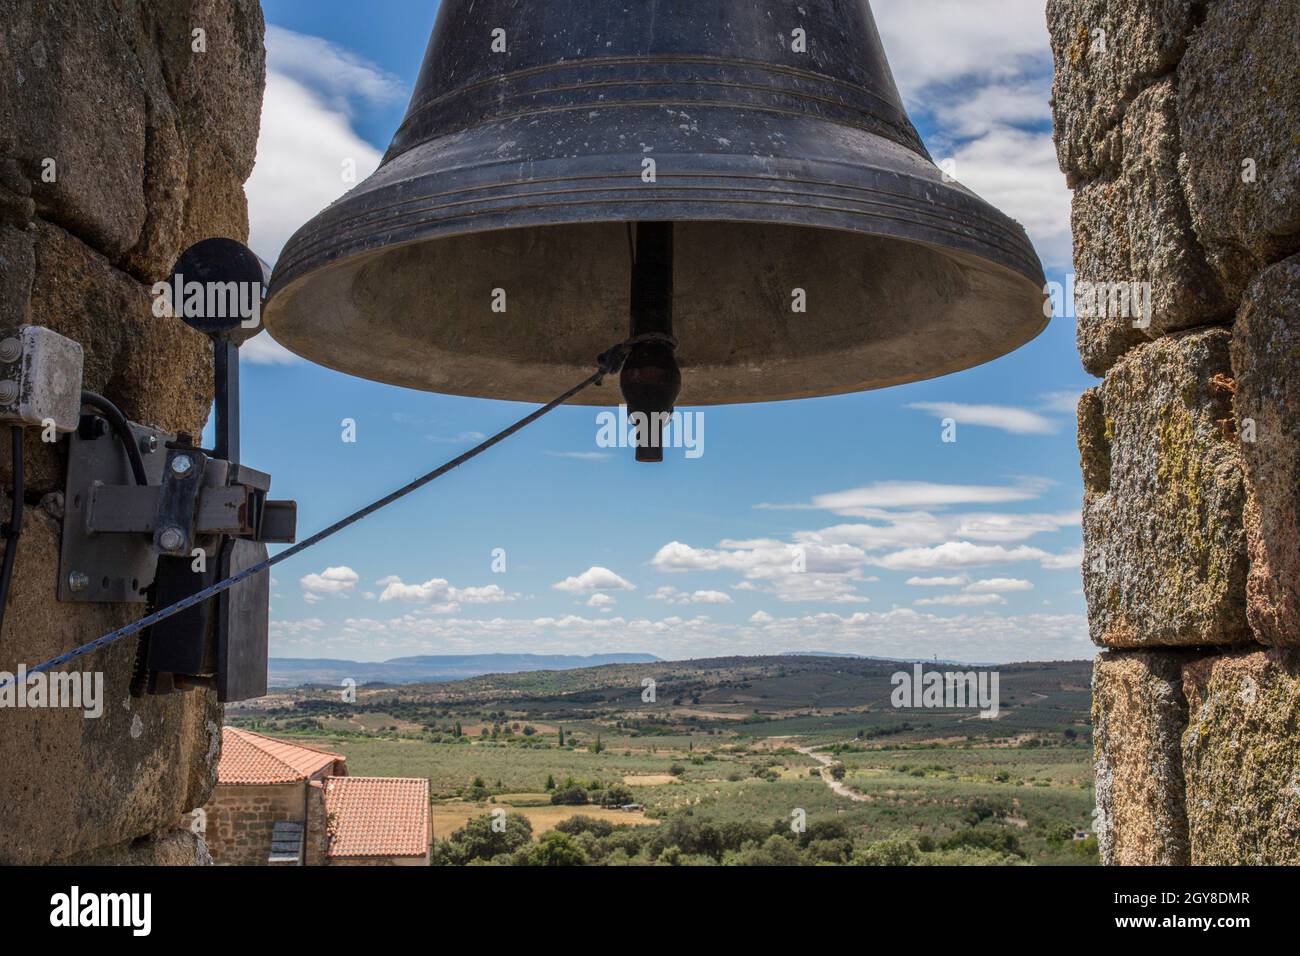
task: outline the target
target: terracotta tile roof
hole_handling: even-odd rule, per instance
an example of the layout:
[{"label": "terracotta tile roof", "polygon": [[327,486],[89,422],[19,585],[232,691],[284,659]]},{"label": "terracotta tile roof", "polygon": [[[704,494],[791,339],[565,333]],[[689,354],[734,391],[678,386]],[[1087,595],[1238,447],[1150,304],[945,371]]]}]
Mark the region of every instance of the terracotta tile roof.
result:
[{"label": "terracotta tile roof", "polygon": [[422,856],[428,851],[429,833],[429,786],[427,778],[328,777],[324,784],[326,813],[334,815],[331,840],[328,853],[329,857]]},{"label": "terracotta tile roof", "polygon": [[335,761],[346,761],[342,755],[312,749],[232,727],[222,727],[222,749],[218,770],[218,784],[276,784],[304,781],[323,771],[332,771]]}]

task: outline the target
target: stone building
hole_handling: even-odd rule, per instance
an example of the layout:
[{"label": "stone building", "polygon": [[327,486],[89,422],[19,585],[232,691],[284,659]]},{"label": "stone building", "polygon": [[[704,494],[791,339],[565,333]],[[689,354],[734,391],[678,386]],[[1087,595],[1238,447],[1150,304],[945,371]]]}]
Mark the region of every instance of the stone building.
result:
[{"label": "stone building", "polygon": [[225,726],[216,788],[207,804],[192,816],[192,828],[203,834],[214,862],[223,865],[427,865],[429,857],[429,782],[422,778],[348,777],[345,757]]},{"label": "stone building", "polygon": [[[247,237],[245,182],[253,167],[264,81],[263,16],[256,0],[0,0],[0,322],[45,325],[81,344],[85,354],[85,387],[112,399],[134,421],[199,435],[211,403],[211,347],[203,336],[175,320],[154,317],[149,287],[167,276],[180,251],[206,236]],[[0,710],[0,863],[194,863],[208,860],[202,841],[180,824],[184,813],[206,802],[216,777],[222,710],[209,690],[137,699],[127,695],[136,642],[124,640],[88,656],[76,666],[104,674],[105,712],[95,720],[71,710]],[[0,648],[0,672],[47,659],[142,615],[144,604],[63,603],[55,599],[65,462],[58,445],[43,443],[38,429],[26,429],[26,512]],[[0,509],[10,514],[11,460],[8,440],[0,443]]]},{"label": "stone building", "polygon": [[222,748],[215,791],[196,819],[195,829],[202,833],[215,863],[233,865],[262,865],[278,863],[324,865],[326,822],[322,783],[327,777],[347,774],[346,760],[342,755],[315,750],[226,726],[222,731]]},{"label": "stone building", "polygon": [[1300,30],[1300,4],[1267,0],[1049,0],[1047,12],[1056,65],[1053,109],[1059,160],[1072,188],[1076,282],[1150,289],[1150,315],[1078,306],[1078,344],[1085,368],[1103,381],[1081,397],[1079,439],[1085,488],[1083,573],[1092,639],[1103,649],[1094,666],[1094,705],[1099,840],[1104,861],[1113,864],[1300,864],[1300,364],[1300,87],[1295,46]]}]

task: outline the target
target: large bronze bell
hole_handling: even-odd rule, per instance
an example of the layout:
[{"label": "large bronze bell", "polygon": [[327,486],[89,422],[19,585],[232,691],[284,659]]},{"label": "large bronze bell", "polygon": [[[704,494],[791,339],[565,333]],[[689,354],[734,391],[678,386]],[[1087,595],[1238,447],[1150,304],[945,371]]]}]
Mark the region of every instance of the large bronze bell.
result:
[{"label": "large bronze bell", "polygon": [[[384,382],[445,393],[536,402],[548,400],[591,371],[594,356],[632,333],[639,344],[623,372],[624,393],[649,389],[648,404],[670,404],[680,362],[680,403],[694,405],[791,399],[882,387],[946,374],[999,357],[1035,337],[1045,326],[1042,268],[1021,226],[936,169],[904,111],[866,0],[443,0],[414,95],[380,170],[297,232],[278,259],[264,316],[269,331],[289,349],[322,365]],[[616,389],[584,391],[583,403],[619,404]]]}]

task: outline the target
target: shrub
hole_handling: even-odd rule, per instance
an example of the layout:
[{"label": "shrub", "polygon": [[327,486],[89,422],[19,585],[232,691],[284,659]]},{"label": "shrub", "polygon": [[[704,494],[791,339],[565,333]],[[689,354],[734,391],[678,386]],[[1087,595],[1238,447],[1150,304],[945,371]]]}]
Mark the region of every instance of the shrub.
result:
[{"label": "shrub", "polygon": [[583,815],[578,815],[562,821],[556,825],[555,830],[574,836],[578,836],[582,834],[592,834],[599,838],[607,837],[613,833],[615,828],[611,822],[597,819]]},{"label": "shrub", "polygon": [[863,866],[907,866],[915,864],[919,856],[919,848],[912,841],[901,838],[890,838],[867,844],[857,849],[852,858],[853,864]]},{"label": "shrub", "polygon": [[941,849],[953,849],[964,848],[985,849],[1021,857],[1025,855],[1022,849],[1017,835],[1002,827],[980,825],[955,833],[941,842]]},{"label": "shrub", "polygon": [[730,865],[747,866],[795,866],[806,865],[809,861],[807,856],[790,840],[780,836],[772,835],[760,845],[751,845],[728,856],[725,861]]},{"label": "shrub", "polygon": [[589,801],[588,792],[580,786],[573,785],[554,792],[551,797],[551,804],[556,805],[586,805]]},{"label": "shrub", "polygon": [[522,862],[531,866],[584,866],[587,862],[587,856],[568,834],[553,829],[542,836],[535,845],[527,849]]}]

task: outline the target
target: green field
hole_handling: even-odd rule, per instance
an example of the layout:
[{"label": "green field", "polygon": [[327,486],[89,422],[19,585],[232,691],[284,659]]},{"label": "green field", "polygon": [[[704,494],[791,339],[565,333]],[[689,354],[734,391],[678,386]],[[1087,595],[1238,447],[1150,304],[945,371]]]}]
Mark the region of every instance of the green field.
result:
[{"label": "green field", "polygon": [[[814,657],[770,657],[627,665],[487,677],[445,684],[360,688],[355,702],[344,702],[334,688],[300,688],[261,702],[260,709],[228,710],[230,723],[345,754],[351,775],[428,777],[434,806],[434,862],[562,864],[1095,864],[1096,840],[1074,838],[1090,829],[1093,804],[1088,664],[1084,661],[1000,666],[1000,711],[996,719],[980,719],[973,709],[893,708],[890,675],[909,666],[890,662]],[[488,814],[499,807],[508,811],[506,833],[491,831]],[[813,749],[833,766],[824,780],[818,760],[796,748]],[[654,701],[643,700],[645,678],[656,681]],[[837,794],[829,785],[836,777],[846,790]]]}]

